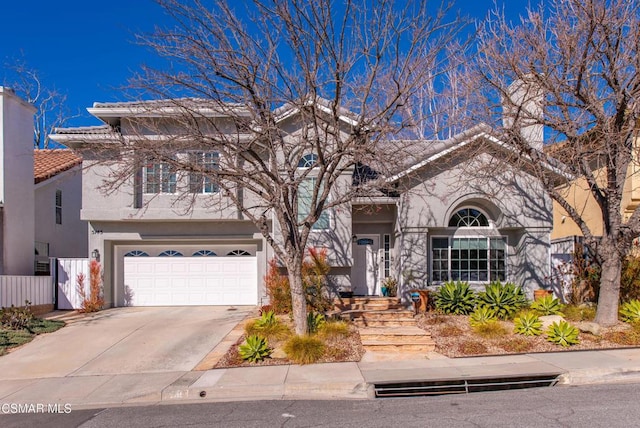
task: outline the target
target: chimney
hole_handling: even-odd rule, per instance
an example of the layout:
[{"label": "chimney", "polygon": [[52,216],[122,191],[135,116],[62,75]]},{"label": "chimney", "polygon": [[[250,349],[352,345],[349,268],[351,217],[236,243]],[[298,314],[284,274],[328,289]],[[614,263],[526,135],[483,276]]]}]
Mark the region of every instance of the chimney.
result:
[{"label": "chimney", "polygon": [[503,126],[508,130],[515,130],[519,128],[520,136],[534,148],[541,151],[543,149],[544,135],[544,126],[540,123],[543,116],[544,91],[533,81],[533,76],[529,74],[520,79],[514,81],[507,89],[509,96],[509,100],[503,99]]}]

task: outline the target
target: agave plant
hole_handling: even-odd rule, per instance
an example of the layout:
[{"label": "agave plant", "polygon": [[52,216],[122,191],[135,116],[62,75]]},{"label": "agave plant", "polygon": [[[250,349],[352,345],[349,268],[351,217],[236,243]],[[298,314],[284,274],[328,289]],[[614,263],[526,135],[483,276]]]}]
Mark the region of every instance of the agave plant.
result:
[{"label": "agave plant", "polygon": [[456,281],[458,282],[448,281],[439,290],[435,297],[435,302],[436,308],[447,314],[466,315],[473,311],[476,303],[476,295],[467,282]]},{"label": "agave plant", "polygon": [[485,286],[485,291],[480,293],[478,297],[478,302],[480,306],[488,306],[494,310],[498,319],[506,319],[512,316],[522,307],[526,304],[526,298],[522,288],[510,282],[503,284],[499,281],[495,281]]},{"label": "agave plant", "polygon": [[486,306],[482,306],[477,308],[470,316],[470,326],[475,327],[484,324],[490,321],[495,320],[495,312],[493,309]]},{"label": "agave plant", "polygon": [[307,330],[309,334],[316,333],[326,322],[324,314],[310,312],[307,316]]},{"label": "agave plant", "polygon": [[562,311],[562,305],[559,300],[551,295],[547,295],[540,298],[531,304],[531,308],[540,314],[545,316],[548,315],[558,315],[563,316]]},{"label": "agave plant", "polygon": [[243,344],[239,346],[238,351],[242,359],[251,362],[256,362],[261,361],[270,356],[272,351],[269,347],[266,339],[256,335],[248,336]]},{"label": "agave plant", "polygon": [[279,321],[275,314],[276,313],[272,310],[262,313],[261,317],[254,323],[257,328],[264,328],[271,327],[279,323]]},{"label": "agave plant", "polygon": [[565,347],[578,344],[579,342],[579,330],[564,320],[559,322],[554,322],[548,329],[546,333],[548,341],[559,345]]},{"label": "agave plant", "polygon": [[517,317],[514,321],[514,329],[515,333],[520,334],[527,336],[539,336],[542,332],[542,323],[539,318],[535,313],[531,312],[526,312]]},{"label": "agave plant", "polygon": [[620,308],[619,313],[622,320],[626,322],[636,322],[640,321],[640,300],[632,300],[623,304]]}]

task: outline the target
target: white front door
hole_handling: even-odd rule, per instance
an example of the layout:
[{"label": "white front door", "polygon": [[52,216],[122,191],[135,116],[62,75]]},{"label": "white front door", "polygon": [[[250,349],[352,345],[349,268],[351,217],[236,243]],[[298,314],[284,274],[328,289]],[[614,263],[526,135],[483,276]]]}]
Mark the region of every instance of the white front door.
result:
[{"label": "white front door", "polygon": [[378,235],[358,235],[356,241],[353,245],[353,250],[354,264],[352,270],[352,290],[354,295],[380,295],[380,273],[378,255],[380,247]]}]

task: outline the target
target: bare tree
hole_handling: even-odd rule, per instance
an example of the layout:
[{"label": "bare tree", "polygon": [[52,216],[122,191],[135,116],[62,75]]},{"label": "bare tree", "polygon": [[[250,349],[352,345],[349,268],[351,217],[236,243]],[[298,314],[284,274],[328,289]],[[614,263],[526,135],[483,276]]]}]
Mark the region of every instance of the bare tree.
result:
[{"label": "bare tree", "polygon": [[[351,198],[367,194],[367,186],[378,191],[372,183],[402,156],[398,147],[388,143],[388,138],[413,124],[403,118],[402,109],[446,63],[446,47],[460,32],[461,20],[445,21],[449,8],[443,4],[434,6],[424,1],[382,1],[280,0],[239,2],[158,0],[175,22],[174,28],[162,29],[140,39],[168,60],[166,69],[146,69],[134,85],[163,102],[138,104],[131,107],[170,112],[170,122],[151,119],[152,113],[126,124],[138,134],[123,140],[127,163],[106,183],[112,190],[135,173],[144,159],[152,158],[170,164],[176,170],[199,176],[214,183],[243,216],[254,223],[287,271],[291,287],[295,330],[299,335],[306,331],[306,303],[300,270],[312,230],[328,210],[350,209]],[[175,155],[190,149],[206,150],[220,154],[213,167],[189,157]],[[183,189],[182,200],[194,201],[187,189]],[[362,167],[376,165],[376,171]]]},{"label": "bare tree", "polygon": [[[637,209],[625,216],[624,192],[627,181],[636,170],[638,159],[636,141],[640,88],[640,3],[623,0],[551,0],[546,8],[530,9],[518,24],[507,21],[499,9],[481,26],[478,53],[474,60],[475,72],[474,93],[481,96],[477,116],[503,132],[504,138],[537,175],[551,196],[579,227],[602,270],[596,321],[604,326],[616,323],[620,288],[621,262],[631,248],[632,242],[640,233],[640,213]],[[589,192],[599,209],[602,227],[588,223],[582,210],[574,205],[574,188],[577,184]],[[542,147],[542,129],[553,145]],[[540,144],[530,145],[532,135]]]},{"label": "bare tree", "polygon": [[66,96],[54,88],[49,87],[44,84],[41,75],[37,70],[30,67],[22,60],[16,60],[5,65],[6,69],[10,71],[10,76],[5,78],[7,86],[15,90],[17,94],[35,106],[37,110],[34,117],[34,148],[47,149],[50,143],[49,134],[57,127],[63,126],[72,118],[66,106]]}]

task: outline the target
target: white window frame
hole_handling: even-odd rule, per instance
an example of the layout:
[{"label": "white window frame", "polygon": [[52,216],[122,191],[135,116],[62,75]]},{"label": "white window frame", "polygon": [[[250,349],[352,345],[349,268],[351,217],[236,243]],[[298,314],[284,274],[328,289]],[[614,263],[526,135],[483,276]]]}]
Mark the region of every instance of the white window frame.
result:
[{"label": "white window frame", "polygon": [[[509,281],[509,245],[508,236],[501,235],[489,236],[468,234],[470,235],[460,235],[456,236],[446,235],[431,235],[429,242],[428,262],[429,264],[429,276],[433,284],[441,284],[447,281],[465,281],[471,284],[485,284],[491,282],[491,260],[490,256],[491,244],[491,239],[501,239],[504,243],[504,281]],[[477,280],[453,279],[451,266],[452,260],[451,253],[454,239],[487,239],[487,280]],[[433,243],[434,239],[447,239],[447,280],[433,280],[433,264],[434,260],[433,255]]]},{"label": "white window frame", "polygon": [[[142,186],[144,194],[175,194],[177,190],[178,178],[178,174],[176,170],[173,166],[166,162],[152,160],[148,160],[142,168]],[[150,182],[148,178],[150,167],[159,168],[159,171],[153,173],[159,175],[158,181]],[[149,186],[153,186],[158,186],[157,191],[150,191]]]},{"label": "white window frame", "polygon": [[[323,231],[330,230],[332,226],[333,222],[332,209],[324,209],[316,221],[311,228],[311,231]],[[309,212],[310,208],[303,212],[301,209],[301,203],[302,199],[300,190],[303,188],[303,183],[307,182],[311,182],[309,199],[311,199],[313,195],[313,189],[315,188],[315,184],[314,180],[318,180],[316,176],[311,175],[304,178],[298,187],[298,222],[302,221],[311,213]],[[326,222],[326,227],[323,227],[322,222]]]},{"label": "white window frame", "polygon": [[[206,175],[206,171],[210,171],[219,170],[220,166],[220,156],[218,152],[214,151],[190,151],[188,154],[190,158],[190,161],[199,162],[199,166],[204,172],[190,172],[188,176],[190,193],[201,194],[214,194],[219,192],[219,185],[212,180],[212,178]],[[212,157],[211,161],[207,161],[208,156]]]}]

